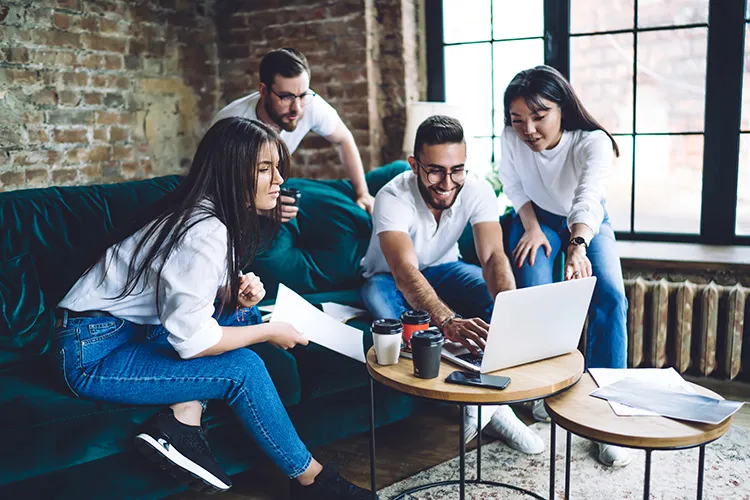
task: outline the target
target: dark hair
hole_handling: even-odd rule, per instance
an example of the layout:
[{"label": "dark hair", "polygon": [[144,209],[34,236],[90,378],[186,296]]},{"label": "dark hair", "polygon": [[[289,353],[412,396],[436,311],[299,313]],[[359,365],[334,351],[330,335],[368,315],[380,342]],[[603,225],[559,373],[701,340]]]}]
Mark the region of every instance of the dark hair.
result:
[{"label": "dark hair", "polygon": [[425,144],[430,145],[453,143],[462,143],[465,141],[463,128],[458,120],[454,118],[442,115],[433,115],[424,120],[418,127],[415,138],[414,151],[414,157],[418,156]]},{"label": "dark hair", "polygon": [[286,78],[293,78],[305,72],[309,75],[311,74],[309,63],[304,55],[293,48],[282,48],[271,51],[264,55],[260,63],[260,81],[267,86],[271,86],[274,82],[277,73]]},{"label": "dark hair", "polygon": [[[268,213],[271,223],[261,224],[255,205],[255,193],[257,184],[259,152],[265,143],[278,151],[280,175],[285,176],[290,167],[290,157],[287,147],[275,131],[262,122],[239,117],[232,117],[217,121],[207,132],[199,144],[188,175],[176,188],[153,205],[126,229],[108,239],[118,246],[123,239],[141,228],[148,226],[138,241],[128,269],[127,281],[117,299],[130,295],[139,283],[147,283],[156,267],[156,284],[160,286],[163,268],[166,260],[179,245],[190,228],[212,216],[217,218],[226,226],[228,235],[226,262],[228,266],[227,276],[230,293],[223,294],[221,308],[236,309],[239,289],[239,272],[244,264],[252,260],[261,244],[272,240],[280,226],[280,204]],[[136,257],[143,253],[140,264],[136,265]],[[153,244],[146,250],[148,241]],[[157,290],[157,305],[160,295]]]},{"label": "dark hair", "polygon": [[541,65],[536,67],[519,72],[511,81],[505,91],[504,98],[504,118],[506,126],[512,126],[510,114],[510,105],[517,97],[522,97],[530,110],[535,111],[547,109],[540,100],[544,99],[556,103],[561,109],[563,130],[583,130],[588,131],[601,130],[607,134],[612,142],[615,155],[619,157],[619,149],[615,140],[611,134],[599,124],[585,108],[568,81],[555,68],[545,65]]}]

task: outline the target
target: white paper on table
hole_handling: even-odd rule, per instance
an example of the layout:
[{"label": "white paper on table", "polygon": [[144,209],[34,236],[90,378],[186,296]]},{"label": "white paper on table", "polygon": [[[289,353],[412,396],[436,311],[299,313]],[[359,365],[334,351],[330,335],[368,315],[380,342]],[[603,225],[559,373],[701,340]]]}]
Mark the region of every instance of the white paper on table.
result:
[{"label": "white paper on table", "polygon": [[[636,379],[666,389],[684,393],[695,393],[694,389],[684,380],[673,367],[660,369],[655,368],[616,369],[608,368],[590,368],[589,372],[599,387],[605,387],[627,377]],[[660,416],[656,413],[632,407],[612,401],[608,401],[615,414],[619,416]]]},{"label": "white paper on table", "polygon": [[357,308],[332,302],[323,302],[321,305],[325,313],[343,323],[345,323],[353,318],[367,314],[367,311],[362,309]]},{"label": "white paper on table", "polygon": [[344,324],[321,311],[285,285],[280,284],[271,322],[287,322],[291,324],[307,339],[334,351],[361,362],[365,364],[365,358],[363,350],[363,335],[362,331]]}]

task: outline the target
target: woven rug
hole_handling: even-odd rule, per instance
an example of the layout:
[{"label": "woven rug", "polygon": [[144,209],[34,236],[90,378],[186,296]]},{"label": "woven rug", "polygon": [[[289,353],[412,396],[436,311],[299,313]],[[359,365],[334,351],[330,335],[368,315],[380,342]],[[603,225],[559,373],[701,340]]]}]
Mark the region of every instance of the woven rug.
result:
[{"label": "woven rug", "polygon": [[[633,460],[627,467],[611,468],[601,465],[596,458],[598,447],[590,441],[574,436],[572,442],[571,483],[571,498],[587,500],[612,499],[642,499],[645,467],[645,451],[631,450]],[[704,499],[750,500],[750,430],[742,427],[732,426],[726,435],[706,447]],[[531,426],[545,441],[547,448],[543,454],[530,456],[519,453],[498,441],[482,446],[482,479],[523,487],[547,498],[549,491],[549,424],[536,423]],[[682,451],[656,451],[652,453],[651,486],[651,499],[696,499],[699,452],[696,448]],[[459,478],[459,459],[454,458],[379,491],[382,500],[389,500],[404,490],[427,483]],[[466,499],[528,499],[532,497],[503,488],[467,485]],[[556,454],[556,498],[564,499],[564,469],[566,432],[558,427]],[[410,499],[438,500],[458,498],[458,485],[425,490],[406,497]],[[474,478],[476,473],[476,451],[466,454],[467,478]]]}]

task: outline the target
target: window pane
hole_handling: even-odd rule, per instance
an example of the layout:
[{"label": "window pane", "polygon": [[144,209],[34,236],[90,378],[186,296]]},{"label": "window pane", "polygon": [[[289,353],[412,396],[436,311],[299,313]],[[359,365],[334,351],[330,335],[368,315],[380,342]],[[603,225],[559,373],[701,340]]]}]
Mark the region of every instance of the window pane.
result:
[{"label": "window pane", "polygon": [[632,108],[633,98],[633,34],[620,34],[618,35],[604,35],[572,37],[570,41],[571,45],[570,64],[571,82],[584,105],[593,116],[611,133],[633,133],[633,112]]},{"label": "window pane", "polygon": [[495,134],[500,135],[504,127],[504,111],[503,98],[506,87],[518,72],[544,63],[544,48],[542,39],[500,42],[494,44],[494,80],[495,92],[494,96],[495,106]]},{"label": "window pane", "polygon": [[[499,165],[501,154],[501,146],[499,138],[494,138],[494,158],[495,158],[493,166],[494,171],[492,180],[493,188],[500,183],[498,178],[497,180],[496,172]],[[501,193],[498,197],[498,206],[500,214],[504,214],[509,207],[512,208],[512,203],[505,193]]]},{"label": "window pane", "polygon": [[466,168],[481,179],[485,179],[490,174],[491,170],[492,138],[467,138],[467,157]]},{"label": "window pane", "polygon": [[461,0],[443,0],[443,15],[444,43],[468,42],[489,40],[491,35],[490,14],[490,0],[472,0],[471,8],[467,8],[466,2]]},{"label": "window pane", "polygon": [[708,23],[708,12],[709,0],[640,0],[638,4],[638,27],[668,26],[674,26],[698,23]]},{"label": "window pane", "polygon": [[637,113],[636,128],[639,133],[658,132],[703,132],[704,117],[707,39],[707,28],[696,28],[695,29],[667,30],[642,33],[637,34],[638,54],[637,91]]},{"label": "window pane", "polygon": [[493,35],[495,39],[502,39],[543,36],[544,32],[544,23],[543,0],[526,0],[523,5],[523,14],[519,16],[519,9],[517,3],[504,0],[493,0]]},{"label": "window pane", "polygon": [[744,65],[742,99],[741,118],[741,129],[744,131],[750,131],[750,24],[746,24]]},{"label": "window pane", "polygon": [[633,28],[634,16],[634,0],[621,0],[614,2],[604,2],[600,0],[570,0],[570,27],[571,33],[585,33]]},{"label": "window pane", "polygon": [[682,136],[636,136],[635,203],[635,231],[699,234],[700,227],[703,150],[703,135],[686,135]]},{"label": "window pane", "polygon": [[750,236],[750,134],[742,134],[740,138],[740,152],[739,163],[737,213],[736,224],[736,235]]},{"label": "window pane", "polygon": [[631,231],[630,222],[632,181],[632,136],[614,136],[619,148],[620,155],[617,159],[612,174],[607,191],[606,202],[606,208],[610,218],[610,222],[616,231]]},{"label": "window pane", "polygon": [[476,136],[490,136],[492,132],[492,114],[491,68],[490,43],[468,45],[448,46],[444,47],[445,64],[446,102],[450,104],[459,105],[463,107],[471,121],[467,127]]}]

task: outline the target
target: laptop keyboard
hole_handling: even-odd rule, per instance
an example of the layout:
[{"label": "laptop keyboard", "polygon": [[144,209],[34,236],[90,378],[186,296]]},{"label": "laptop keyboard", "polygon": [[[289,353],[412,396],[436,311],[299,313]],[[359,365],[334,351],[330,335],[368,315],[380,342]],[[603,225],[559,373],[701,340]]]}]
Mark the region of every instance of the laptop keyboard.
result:
[{"label": "laptop keyboard", "polygon": [[481,365],[483,357],[483,353],[481,350],[478,355],[475,355],[470,352],[455,356],[458,357],[457,358],[469,363],[479,368]]}]

